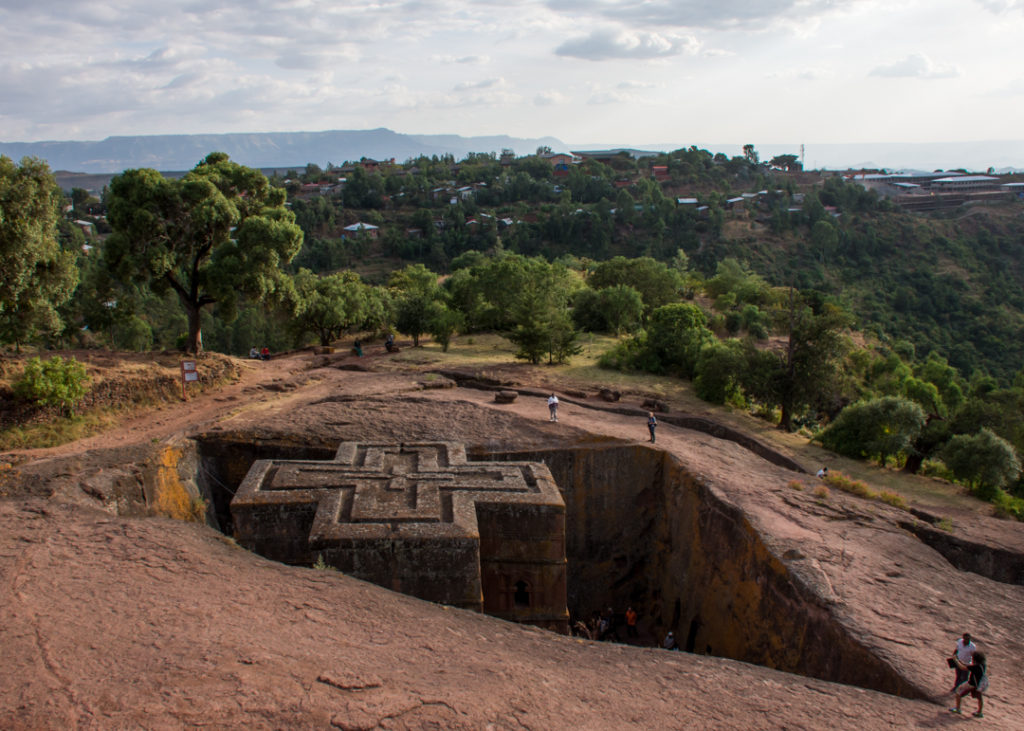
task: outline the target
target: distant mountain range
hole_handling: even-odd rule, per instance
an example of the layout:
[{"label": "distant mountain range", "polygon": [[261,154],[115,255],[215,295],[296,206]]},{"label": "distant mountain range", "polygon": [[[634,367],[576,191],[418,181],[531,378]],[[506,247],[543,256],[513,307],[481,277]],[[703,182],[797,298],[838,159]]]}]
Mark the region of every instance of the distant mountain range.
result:
[{"label": "distant mountain range", "polygon": [[[530,154],[543,145],[557,151],[627,148],[667,151],[692,146],[733,156],[742,154],[742,143],[708,144],[685,142],[638,145],[634,142],[567,144],[552,136],[532,139],[506,136],[411,135],[382,129],[186,135],[118,136],[94,141],[0,142],[0,154],[19,160],[26,155],[45,159],[52,169],[82,173],[113,174],[130,168],[147,167],[167,172],[189,170],[211,151],[225,151],[236,161],[255,168],[303,168],[308,162],[324,167],[330,162],[337,164],[366,157],[380,160],[394,158],[399,162],[421,155],[453,155],[457,160],[472,152],[499,152],[506,147],[521,155]],[[969,171],[1021,172],[1024,168],[1024,140],[941,143],[902,143],[806,144],[804,162],[807,169],[965,169]],[[780,154],[800,154],[800,144],[754,144],[763,161]]]},{"label": "distant mountain range", "polygon": [[519,155],[531,154],[542,145],[557,150],[566,148],[561,141],[552,137],[526,139],[507,136],[409,135],[380,128],[371,130],[338,130],[315,132],[283,132],[187,135],[119,136],[97,141],[0,142],[0,153],[16,160],[28,155],[45,159],[52,170],[63,170],[88,173],[118,173],[126,169],[144,167],[167,171],[189,170],[212,151],[227,152],[233,160],[250,167],[265,168],[293,167],[301,170],[309,162],[324,167],[329,162],[339,165],[347,160],[356,161],[363,157],[404,161],[412,157],[451,154],[459,160],[471,152],[499,152],[504,148],[512,149]]}]

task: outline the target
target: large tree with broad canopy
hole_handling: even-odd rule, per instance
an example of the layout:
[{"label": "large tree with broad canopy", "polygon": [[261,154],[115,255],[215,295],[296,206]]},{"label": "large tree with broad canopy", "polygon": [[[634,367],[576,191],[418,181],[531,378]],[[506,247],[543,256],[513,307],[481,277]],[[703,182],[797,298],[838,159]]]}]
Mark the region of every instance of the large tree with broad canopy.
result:
[{"label": "large tree with broad canopy", "polygon": [[108,199],[108,219],[115,233],[107,240],[104,253],[107,264],[118,276],[147,284],[157,293],[173,290],[187,314],[189,331],[186,349],[193,354],[202,351],[201,320],[202,309],[216,304],[219,315],[229,321],[235,317],[239,296],[244,293],[267,301],[285,289],[287,280],[282,268],[300,251],[303,235],[285,204],[285,190],[271,187],[263,173],[230,161],[226,153],[212,153],[179,180],[170,179],[151,169],[128,170],[111,181]]}]

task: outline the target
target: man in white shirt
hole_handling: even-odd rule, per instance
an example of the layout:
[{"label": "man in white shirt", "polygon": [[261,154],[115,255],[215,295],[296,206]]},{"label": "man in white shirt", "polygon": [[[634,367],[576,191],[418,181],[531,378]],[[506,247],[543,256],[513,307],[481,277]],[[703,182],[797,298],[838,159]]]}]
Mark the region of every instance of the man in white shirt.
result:
[{"label": "man in white shirt", "polygon": [[547,401],[550,414],[550,421],[554,422],[558,421],[557,411],[559,402],[557,396],[552,392]]},{"label": "man in white shirt", "polygon": [[[972,663],[974,655],[977,649],[971,638],[970,633],[964,633],[962,638],[958,639],[956,645],[954,655],[965,668]],[[955,666],[956,674],[954,690],[960,685],[967,680],[968,674],[968,670]]]}]

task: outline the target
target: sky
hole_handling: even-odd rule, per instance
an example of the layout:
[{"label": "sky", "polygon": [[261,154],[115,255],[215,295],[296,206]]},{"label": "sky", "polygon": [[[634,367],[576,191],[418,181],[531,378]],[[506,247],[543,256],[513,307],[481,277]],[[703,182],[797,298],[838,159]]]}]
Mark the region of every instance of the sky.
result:
[{"label": "sky", "polygon": [[244,0],[0,0],[0,141],[97,140],[113,135],[295,131],[386,128],[409,134],[554,136],[567,142],[675,146],[712,142],[792,144],[834,143],[1017,140],[1024,138],[1024,0],[526,0],[515,4],[490,0]]}]

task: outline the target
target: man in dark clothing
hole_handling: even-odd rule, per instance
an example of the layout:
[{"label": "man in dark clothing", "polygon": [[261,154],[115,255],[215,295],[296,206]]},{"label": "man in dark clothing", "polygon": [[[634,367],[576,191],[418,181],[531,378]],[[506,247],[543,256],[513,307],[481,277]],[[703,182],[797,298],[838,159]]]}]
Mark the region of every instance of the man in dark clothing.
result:
[{"label": "man in dark clothing", "polygon": [[655,431],[658,423],[653,411],[649,413],[647,423],[650,435],[650,442],[655,444]]},{"label": "man in dark clothing", "polygon": [[974,651],[970,665],[965,665],[956,659],[958,669],[966,671],[968,678],[955,689],[956,699],[955,707],[948,709],[954,713],[961,714],[961,705],[963,697],[969,694],[978,700],[978,709],[973,715],[978,718],[983,718],[984,693],[988,688],[986,657],[982,651]]}]

